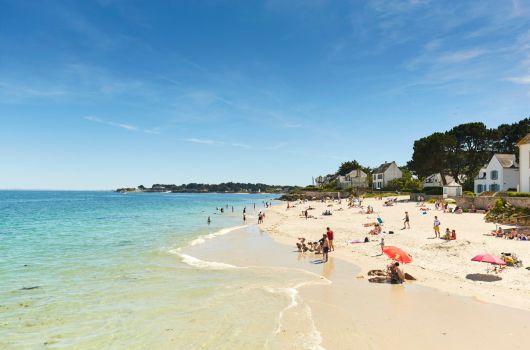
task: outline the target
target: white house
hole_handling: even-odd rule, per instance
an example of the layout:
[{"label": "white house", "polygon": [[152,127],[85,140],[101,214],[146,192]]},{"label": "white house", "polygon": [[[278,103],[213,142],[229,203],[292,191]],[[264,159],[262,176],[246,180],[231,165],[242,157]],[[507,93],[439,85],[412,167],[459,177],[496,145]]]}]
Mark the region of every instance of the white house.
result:
[{"label": "white house", "polygon": [[451,182],[443,186],[443,193],[444,197],[449,197],[462,196],[462,186],[454,181]]},{"label": "white house", "polygon": [[388,182],[402,177],[402,173],[395,161],[389,162],[391,163],[386,162],[380,165],[380,166],[373,170],[373,176],[372,174],[373,184],[373,189],[379,189],[383,188],[387,186]]},{"label": "white house", "polygon": [[474,181],[475,192],[480,193],[486,191],[498,192],[501,191],[506,191],[510,189],[517,189],[519,184],[519,167],[516,161],[515,155],[511,154],[494,154],[489,163],[480,169],[479,173]]},{"label": "white house", "polygon": [[355,187],[368,187],[368,177],[366,173],[359,169],[357,169],[352,171],[344,176],[338,176],[337,179],[339,186],[343,189]]},{"label": "white house", "polygon": [[519,191],[524,192],[530,192],[530,132],[522,139],[516,144],[519,148]]},{"label": "white house", "polygon": [[[442,175],[440,173],[436,173],[431,175],[430,175],[424,179],[423,184],[423,188],[430,187],[443,187]],[[454,181],[454,178],[448,175],[445,175],[446,184],[448,184]]]}]

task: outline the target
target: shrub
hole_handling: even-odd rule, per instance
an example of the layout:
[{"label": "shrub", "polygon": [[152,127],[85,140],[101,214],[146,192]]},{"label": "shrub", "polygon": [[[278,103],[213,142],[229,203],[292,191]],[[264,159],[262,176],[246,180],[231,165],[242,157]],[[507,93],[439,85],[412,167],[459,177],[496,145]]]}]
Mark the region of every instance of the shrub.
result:
[{"label": "shrub", "polygon": [[423,192],[427,195],[442,195],[443,193],[443,188],[441,187],[427,187],[423,189]]},{"label": "shrub", "polygon": [[506,196],[509,197],[530,197],[530,193],[528,192],[506,192]]},{"label": "shrub", "polygon": [[465,196],[474,197],[477,195],[472,191],[464,191],[463,194]]}]

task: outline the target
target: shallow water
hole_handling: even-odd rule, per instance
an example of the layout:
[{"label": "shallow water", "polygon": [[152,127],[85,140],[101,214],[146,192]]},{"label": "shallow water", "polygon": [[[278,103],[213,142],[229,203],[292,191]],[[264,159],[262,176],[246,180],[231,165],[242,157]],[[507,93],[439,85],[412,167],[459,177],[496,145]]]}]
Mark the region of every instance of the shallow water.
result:
[{"label": "shallow water", "polygon": [[[242,226],[242,207],[247,206],[247,224],[254,223],[253,202],[258,212],[263,207],[262,202],[273,198],[266,195],[190,194],[126,194],[96,192],[0,191],[0,349],[19,349],[71,348],[80,349],[205,349],[292,348],[294,334],[284,331],[293,322],[297,322],[297,332],[303,335],[304,342],[297,341],[295,348],[316,348],[321,340],[311,320],[310,310],[298,297],[297,287],[309,283],[323,283],[319,277],[287,269],[238,267],[214,261],[204,261],[183,252],[186,247],[195,247]],[[216,208],[229,204],[224,214],[215,214]],[[212,225],[205,224],[207,216],[212,217]]]}]

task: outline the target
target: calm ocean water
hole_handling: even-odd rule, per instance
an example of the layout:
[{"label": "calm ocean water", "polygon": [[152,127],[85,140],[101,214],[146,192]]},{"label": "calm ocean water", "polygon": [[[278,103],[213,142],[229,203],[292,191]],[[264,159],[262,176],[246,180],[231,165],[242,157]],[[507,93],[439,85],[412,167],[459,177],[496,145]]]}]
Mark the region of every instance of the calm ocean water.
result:
[{"label": "calm ocean water", "polygon": [[[218,262],[203,261],[182,253],[181,249],[190,245],[197,245],[242,225],[242,208],[247,207],[248,223],[255,223],[253,202],[260,211],[264,202],[274,197],[270,195],[195,194],[123,194],[102,192],[0,191],[0,349],[217,349],[282,348],[281,339],[276,339],[279,315],[284,309],[296,307],[295,290],[286,288],[285,281],[290,278],[288,271],[281,274],[274,271],[237,268]],[[215,214],[215,209],[226,205],[225,214]],[[300,277],[299,272],[289,280],[295,284]],[[212,225],[206,225],[207,216],[212,217]],[[315,345],[308,340],[307,349]]]}]

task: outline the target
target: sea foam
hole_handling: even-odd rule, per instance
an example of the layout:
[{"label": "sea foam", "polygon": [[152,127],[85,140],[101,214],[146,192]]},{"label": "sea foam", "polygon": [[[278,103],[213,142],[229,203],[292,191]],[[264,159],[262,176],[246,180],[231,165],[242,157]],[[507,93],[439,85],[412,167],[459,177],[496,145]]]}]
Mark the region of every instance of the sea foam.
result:
[{"label": "sea foam", "polygon": [[193,246],[204,243],[208,240],[219,236],[225,235],[236,230],[244,228],[248,226],[249,225],[242,225],[238,226],[235,226],[221,229],[215,232],[205,235],[199,237],[193,240],[189,243],[189,246]]},{"label": "sea foam", "polygon": [[171,250],[170,252],[175,254],[180,257],[182,262],[190,266],[203,269],[221,270],[232,269],[236,269],[240,267],[233,265],[219,262],[211,261],[205,261],[189,255],[181,253],[179,250]]}]

